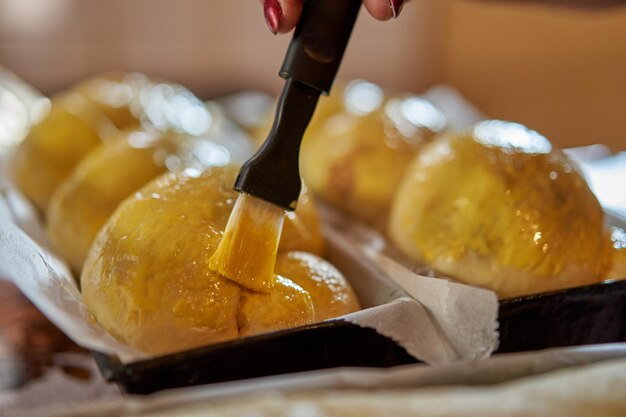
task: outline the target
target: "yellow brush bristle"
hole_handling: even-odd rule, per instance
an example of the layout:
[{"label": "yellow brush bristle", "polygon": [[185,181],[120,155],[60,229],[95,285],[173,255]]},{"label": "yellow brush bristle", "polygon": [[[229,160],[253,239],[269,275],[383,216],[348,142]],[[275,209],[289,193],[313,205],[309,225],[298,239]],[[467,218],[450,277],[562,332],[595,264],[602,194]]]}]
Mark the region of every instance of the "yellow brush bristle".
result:
[{"label": "yellow brush bristle", "polygon": [[218,248],[209,261],[209,268],[251,290],[264,293],[269,292],[273,282],[273,274],[277,251],[285,214],[283,209],[261,199],[242,193],[238,198],[229,219],[222,239]]}]

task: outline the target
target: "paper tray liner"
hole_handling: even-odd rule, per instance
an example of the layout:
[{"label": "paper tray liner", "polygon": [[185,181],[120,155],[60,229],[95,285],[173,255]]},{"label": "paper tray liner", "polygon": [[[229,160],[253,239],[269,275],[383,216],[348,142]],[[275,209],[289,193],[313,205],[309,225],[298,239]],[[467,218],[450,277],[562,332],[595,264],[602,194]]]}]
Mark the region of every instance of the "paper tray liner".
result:
[{"label": "paper tray liner", "polygon": [[[324,322],[209,346],[124,365],[112,357],[94,352],[97,363],[106,379],[117,382],[124,391],[135,394],[146,394],[165,389],[337,367],[387,367],[418,362],[393,341],[369,328],[363,328],[340,319]],[[626,341],[626,281],[617,281],[501,301],[499,310],[500,346],[497,353],[537,350],[558,347]]]}]

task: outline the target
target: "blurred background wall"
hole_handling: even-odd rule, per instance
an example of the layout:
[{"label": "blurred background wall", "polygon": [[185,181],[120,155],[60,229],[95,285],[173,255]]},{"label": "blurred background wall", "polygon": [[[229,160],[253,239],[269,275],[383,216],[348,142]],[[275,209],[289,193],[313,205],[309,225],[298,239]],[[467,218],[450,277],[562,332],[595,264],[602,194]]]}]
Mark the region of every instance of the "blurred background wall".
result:
[{"label": "blurred background wall", "polygon": [[[361,14],[340,73],[341,78],[365,78],[391,88],[419,92],[436,83],[450,83],[488,115],[521,122],[547,135],[561,147],[605,142],[615,150],[626,150],[626,7],[588,10],[544,6],[534,3],[505,3],[475,0],[412,0],[396,22],[377,22],[365,13]],[[200,0],[0,0],[0,65],[6,66],[47,94],[52,94],[85,77],[109,70],[134,70],[182,83],[206,99],[250,87],[276,93],[282,82],[276,75],[290,36],[273,36],[266,28],[258,0],[216,1]]]},{"label": "blurred background wall", "polygon": [[446,35],[442,78],[456,87],[488,115],[509,120],[521,121],[541,132],[561,145],[573,146],[595,143],[609,143],[616,149],[626,150],[626,7],[595,9],[580,9],[542,6],[537,4],[455,0],[449,2],[446,14]]}]

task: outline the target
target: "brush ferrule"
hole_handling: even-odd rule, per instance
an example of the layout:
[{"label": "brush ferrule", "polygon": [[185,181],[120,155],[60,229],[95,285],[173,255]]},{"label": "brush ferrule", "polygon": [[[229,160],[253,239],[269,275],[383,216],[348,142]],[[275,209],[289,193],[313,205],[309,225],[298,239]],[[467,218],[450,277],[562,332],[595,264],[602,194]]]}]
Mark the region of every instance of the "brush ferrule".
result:
[{"label": "brush ferrule", "polygon": [[248,193],[290,211],[295,209],[301,189],[301,180],[299,172],[299,155],[301,140],[312,116],[321,91],[297,81],[288,78],[280,96],[273,125],[268,138],[262,146],[241,168],[234,187],[236,191]]}]

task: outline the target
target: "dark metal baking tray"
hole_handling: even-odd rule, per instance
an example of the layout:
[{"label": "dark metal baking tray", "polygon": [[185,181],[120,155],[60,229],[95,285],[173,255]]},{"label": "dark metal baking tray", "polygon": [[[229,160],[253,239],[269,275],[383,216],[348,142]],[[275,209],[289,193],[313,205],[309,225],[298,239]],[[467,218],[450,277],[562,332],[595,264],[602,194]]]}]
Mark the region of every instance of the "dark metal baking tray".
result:
[{"label": "dark metal baking tray", "polygon": [[606,343],[626,341],[626,280],[610,282],[501,301],[499,311],[499,321],[500,343],[498,352],[516,352],[559,347]]},{"label": "dark metal baking tray", "polygon": [[[223,343],[125,365],[106,355],[94,353],[104,377],[117,383],[128,393],[147,394],[164,389],[344,366],[387,367],[418,362],[401,347],[372,329],[363,328],[343,320],[338,319],[321,323]],[[502,301],[499,308],[500,346],[497,353],[514,352],[578,345],[583,345],[626,341],[626,281],[617,281]]]},{"label": "dark metal baking tray", "polygon": [[345,366],[370,367],[387,367],[415,362],[414,358],[394,342],[371,329],[360,327],[341,319],[205,347],[130,364],[124,365],[105,355],[95,354],[96,360],[105,378],[116,382],[128,393],[146,394],[168,388],[244,379],[265,376]]}]

